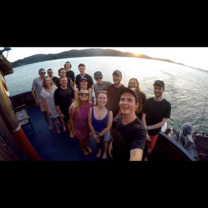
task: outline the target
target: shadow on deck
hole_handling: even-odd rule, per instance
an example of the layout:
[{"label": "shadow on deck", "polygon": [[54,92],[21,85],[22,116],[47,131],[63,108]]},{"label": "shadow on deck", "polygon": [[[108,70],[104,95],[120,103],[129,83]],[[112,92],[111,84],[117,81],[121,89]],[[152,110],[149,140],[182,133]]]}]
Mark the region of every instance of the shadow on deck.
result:
[{"label": "shadow on deck", "polygon": [[[69,131],[63,132],[62,130],[62,126],[59,122],[58,126],[62,134],[57,134],[54,126],[51,119],[49,117],[49,121],[53,129],[49,130],[46,122],[44,118],[43,114],[40,110],[39,106],[32,106],[27,108],[28,114],[30,117],[31,122],[35,131],[35,134],[32,130],[25,133],[28,139],[32,145],[43,161],[109,161],[109,156],[107,152],[107,159],[104,160],[96,157],[97,152],[96,143],[90,135],[90,148],[92,149],[92,153],[86,156],[82,153],[79,147],[78,143],[78,139],[69,137]],[[24,130],[25,131],[31,127],[28,125],[21,128]]]}]

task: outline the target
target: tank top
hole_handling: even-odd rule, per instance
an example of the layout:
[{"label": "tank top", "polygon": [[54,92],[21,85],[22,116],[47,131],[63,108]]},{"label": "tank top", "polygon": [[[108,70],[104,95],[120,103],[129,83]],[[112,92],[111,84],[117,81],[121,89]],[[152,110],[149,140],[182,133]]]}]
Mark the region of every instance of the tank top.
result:
[{"label": "tank top", "polygon": [[96,120],[94,117],[94,109],[92,106],[92,124],[94,128],[95,131],[100,132],[104,129],[107,121],[107,119],[108,111],[105,117],[101,120]]}]

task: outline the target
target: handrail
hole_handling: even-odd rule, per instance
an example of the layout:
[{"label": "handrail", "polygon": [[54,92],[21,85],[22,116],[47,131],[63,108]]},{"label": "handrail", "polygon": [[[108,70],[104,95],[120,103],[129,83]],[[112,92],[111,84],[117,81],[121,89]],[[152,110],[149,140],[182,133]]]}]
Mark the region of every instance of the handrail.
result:
[{"label": "handrail", "polygon": [[178,150],[190,161],[196,161],[196,159],[185,149],[178,143],[174,140],[171,138],[166,134],[160,131],[160,132],[159,134],[163,137],[170,143]]}]

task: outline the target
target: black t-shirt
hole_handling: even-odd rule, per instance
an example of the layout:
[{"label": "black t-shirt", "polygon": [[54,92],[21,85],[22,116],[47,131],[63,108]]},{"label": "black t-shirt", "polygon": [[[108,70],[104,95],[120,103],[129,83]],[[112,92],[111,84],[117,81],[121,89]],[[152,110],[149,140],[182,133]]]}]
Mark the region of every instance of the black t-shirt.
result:
[{"label": "black t-shirt", "polygon": [[75,76],[74,72],[70,70],[71,71],[66,72],[66,76],[70,78],[71,78],[72,81],[75,82]]},{"label": "black t-shirt", "polygon": [[124,117],[119,117],[117,120],[115,128],[113,132],[113,141],[112,148],[113,148],[112,152],[113,160],[125,161],[129,161],[130,157],[130,150],[137,148],[144,150],[146,138],[146,132],[143,125],[141,121],[137,118],[135,120],[128,124],[124,125],[122,123],[122,118]]},{"label": "black t-shirt", "polygon": [[55,91],[54,96],[55,106],[59,106],[60,109],[62,113],[66,113],[70,110],[69,109],[70,104],[71,106],[72,100],[74,97],[74,93],[72,88],[70,87],[65,88],[67,89],[57,88]]},{"label": "black t-shirt", "polygon": [[[171,104],[165,99],[159,102],[156,102],[154,99],[154,97],[147,99],[144,104],[142,112],[145,114],[146,114],[146,125],[148,126],[156,124],[162,121],[163,118],[170,118],[171,108]],[[148,131],[148,134],[152,136],[156,135],[160,132],[161,128],[160,126],[160,128],[151,130]]]},{"label": "black t-shirt", "polygon": [[[73,80],[72,82],[71,78],[67,77],[68,81],[67,86],[69,87],[73,87]],[[59,82],[59,78],[60,79],[59,77],[55,82],[55,83],[59,89],[60,85],[61,86]]]},{"label": "black t-shirt", "polygon": [[[90,88],[90,86],[94,84],[93,80],[91,76],[87,74],[86,73],[84,77],[87,79],[88,85],[88,87],[86,88]],[[79,91],[80,90],[79,83],[80,83],[81,75],[80,74],[76,76],[76,80],[75,84],[79,85],[78,86]]]},{"label": "black t-shirt", "polygon": [[53,79],[52,79],[54,83],[55,83],[58,78],[58,77],[53,76]]}]

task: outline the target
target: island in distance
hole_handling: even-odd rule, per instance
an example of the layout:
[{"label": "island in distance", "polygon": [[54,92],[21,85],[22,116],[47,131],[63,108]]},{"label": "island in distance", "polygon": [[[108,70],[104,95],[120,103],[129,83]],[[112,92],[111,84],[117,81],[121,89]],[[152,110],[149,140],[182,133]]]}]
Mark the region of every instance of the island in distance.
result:
[{"label": "island in distance", "polygon": [[122,52],[118,50],[108,49],[84,49],[80,50],[73,50],[65,51],[60,53],[54,54],[38,54],[34,55],[21,59],[18,60],[14,62],[11,62],[11,64],[13,68],[21,66],[38,62],[46,61],[51,60],[69,58],[81,57],[100,56],[111,56],[126,57],[130,57],[143,58],[152,59],[152,58],[144,54],[139,54],[137,55],[133,53],[129,52]]},{"label": "island in distance", "polygon": [[[90,48],[92,49],[84,49],[80,50],[74,49],[67,51],[62,52],[55,54],[38,54],[23,58],[11,63],[11,65],[13,68],[29,64],[45,61],[59,59],[69,58],[82,57],[101,56],[111,56],[124,57],[128,57],[143,58],[155,60],[164,61],[168,62],[182,65],[186,66],[188,65],[185,65],[181,63],[177,63],[168,59],[158,58],[153,58],[148,56],[144,54],[137,54],[130,52],[122,52],[118,50],[110,49],[96,49]],[[204,69],[196,68],[202,70]],[[187,66],[189,67],[191,67],[191,66]]]}]

